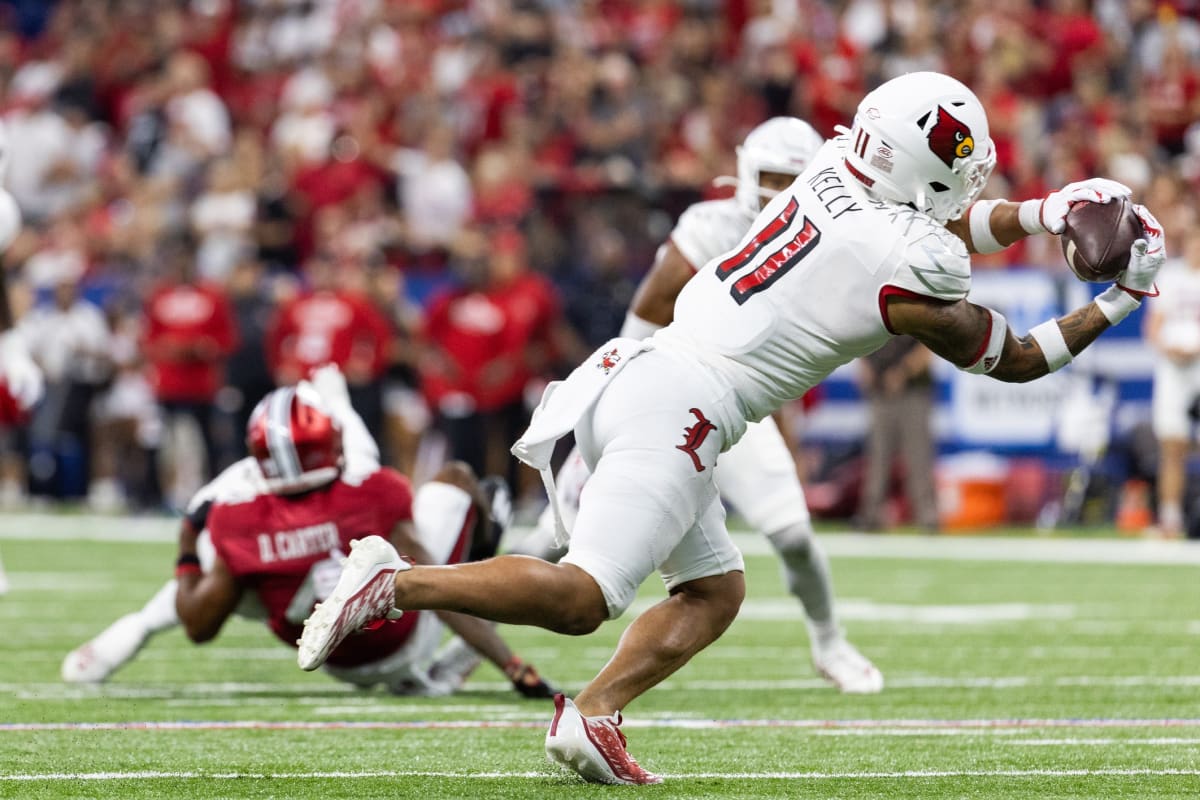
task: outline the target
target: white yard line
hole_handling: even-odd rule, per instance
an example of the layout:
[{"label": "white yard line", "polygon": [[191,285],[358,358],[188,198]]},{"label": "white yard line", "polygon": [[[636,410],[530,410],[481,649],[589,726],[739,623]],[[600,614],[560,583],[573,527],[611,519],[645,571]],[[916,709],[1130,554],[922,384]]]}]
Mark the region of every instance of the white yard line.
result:
[{"label": "white yard line", "polygon": [[[19,782],[68,781],[157,780],[168,779],[231,780],[259,779],[263,780],[418,778],[481,779],[534,779],[557,778],[560,773],[526,771],[512,772],[392,771],[326,771],[271,773],[211,773],[195,771],[160,771],[21,774],[0,775],[0,781]],[[1038,777],[1144,777],[1199,776],[1200,769],[1125,769],[1063,770],[1049,769],[1007,770],[926,770],[883,772],[727,772],[663,773],[666,779],[796,780],[913,779],[983,777],[1029,778]]]},{"label": "white yard line", "polygon": [[1127,745],[1150,746],[1182,745],[1191,746],[1200,745],[1200,738],[1188,737],[1157,737],[1153,738],[1087,738],[1031,739],[1004,739],[1004,744],[1022,746],[1123,746]]},{"label": "white yard line", "polygon": [[[105,698],[174,700],[189,698],[199,701],[209,697],[224,702],[231,695],[238,696],[267,694],[276,699],[286,694],[291,702],[303,701],[316,705],[323,700],[331,704],[344,705],[344,696],[354,694],[341,684],[309,683],[202,683],[177,685],[117,683],[95,686],[54,683],[0,683],[0,692],[24,700],[55,702]],[[1147,675],[1117,676],[917,676],[888,676],[887,689],[981,689],[1002,690],[1035,687],[1200,687],[1200,675],[1151,676]],[[736,687],[739,691],[832,691],[826,681],[818,678],[782,678],[784,679],[738,680]],[[660,692],[685,691],[729,691],[731,682],[723,680],[686,679],[669,679],[655,689]],[[510,689],[510,684],[498,681],[468,682],[467,689],[477,691],[498,692]]]},{"label": "white yard line", "polygon": [[[846,558],[894,558],[898,559],[1187,565],[1200,565],[1200,542],[1080,538],[1038,538],[977,535],[957,536],[931,536],[896,534],[868,534],[848,532],[820,535],[822,543],[828,555]],[[178,520],[168,517],[123,517],[38,513],[9,513],[0,517],[0,540],[39,541],[97,541],[139,543],[172,543],[176,541]],[[747,555],[768,555],[774,552],[763,536],[737,531],[733,540]],[[513,542],[527,532],[528,528],[513,528],[508,539]]]},{"label": "white yard line", "polygon": [[[889,735],[898,730],[944,731],[949,730],[993,731],[997,730],[1082,729],[1200,728],[1200,719],[1190,718],[1096,719],[966,719],[962,720],[894,719],[821,720],[811,719],[667,719],[626,719],[623,724],[628,728],[707,730],[780,728],[821,731],[836,730],[883,730]],[[262,721],[248,720],[185,721],[0,723],[0,732],[102,732],[119,730],[175,731],[218,730],[328,730],[351,729],[412,730],[545,728],[546,720],[471,720],[368,721],[361,720],[324,722],[309,720]]]}]

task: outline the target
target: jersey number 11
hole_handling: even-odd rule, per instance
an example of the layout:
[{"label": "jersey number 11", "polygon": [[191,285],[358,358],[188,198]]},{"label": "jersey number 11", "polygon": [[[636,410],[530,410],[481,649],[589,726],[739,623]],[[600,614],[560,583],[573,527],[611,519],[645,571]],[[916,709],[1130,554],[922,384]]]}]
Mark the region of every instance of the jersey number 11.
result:
[{"label": "jersey number 11", "polygon": [[[797,264],[820,242],[820,231],[809,218],[804,217],[798,233],[784,241],[756,267],[735,279],[730,289],[730,294],[739,305],[743,304],[753,295],[768,288]],[[791,226],[798,211],[798,202],[794,197],[784,209],[739,250],[719,263],[715,272],[719,280],[725,281],[741,270],[769,246],[777,242]]]}]

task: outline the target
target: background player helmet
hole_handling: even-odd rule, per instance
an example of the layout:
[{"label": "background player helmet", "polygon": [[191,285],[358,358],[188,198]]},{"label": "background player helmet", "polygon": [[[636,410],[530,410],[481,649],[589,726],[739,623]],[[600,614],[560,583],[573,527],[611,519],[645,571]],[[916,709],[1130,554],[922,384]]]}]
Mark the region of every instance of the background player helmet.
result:
[{"label": "background player helmet", "polygon": [[736,148],[738,179],[735,197],[742,206],[756,215],[760,211],[760,197],[771,197],[774,193],[763,190],[759,184],[761,172],[775,172],[798,175],[805,169],[825,140],[805,121],[792,117],[774,117],[760,124],[749,133],[742,145]]},{"label": "background player helmet", "polygon": [[848,169],[874,196],[915,206],[941,222],[958,219],[982,191],[996,163],[995,149],[989,134],[986,113],[975,94],[962,83],[944,74],[918,71],[890,80],[865,96],[860,103],[846,145],[845,163]]},{"label": "background player helmet", "polygon": [[252,413],[247,426],[247,447],[259,464],[271,492],[279,494],[290,494],[309,490],[331,482],[340,474],[342,462],[342,436],[340,426],[324,404],[315,388],[302,380],[298,385],[280,388],[269,393],[260,401]]}]

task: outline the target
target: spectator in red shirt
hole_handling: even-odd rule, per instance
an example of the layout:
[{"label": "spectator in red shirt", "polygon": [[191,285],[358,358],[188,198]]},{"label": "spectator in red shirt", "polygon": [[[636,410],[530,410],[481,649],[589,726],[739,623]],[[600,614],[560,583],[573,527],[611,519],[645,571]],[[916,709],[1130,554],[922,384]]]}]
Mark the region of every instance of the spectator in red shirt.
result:
[{"label": "spectator in red shirt", "polygon": [[392,326],[363,293],[347,286],[360,281],[363,268],[355,260],[336,265],[328,255],[318,254],[305,264],[306,291],[281,306],[267,329],[266,344],[268,364],[277,385],[291,384],[307,376],[312,369],[327,363],[335,363],[346,377],[353,406],[363,418],[371,433],[379,438],[383,419],[382,386],[394,333]]},{"label": "spectator in red shirt", "polygon": [[436,410],[439,428],[448,440],[451,457],[465,461],[481,473],[508,475],[511,485],[517,485],[517,465],[507,452],[529,420],[524,397],[530,384],[542,378],[563,346],[574,347],[562,319],[558,294],[547,278],[529,271],[523,236],[513,229],[503,229],[489,237],[476,230],[461,240],[457,262],[464,284],[432,299],[424,323],[425,356],[422,360],[422,385],[431,408]]},{"label": "spectator in red shirt", "polygon": [[237,328],[227,296],[221,286],[196,280],[190,246],[185,241],[176,241],[165,248],[165,280],[152,291],[144,306],[145,322],[143,349],[148,366],[151,385],[168,422],[181,416],[191,417],[199,427],[204,443],[206,458],[203,474],[206,481],[212,477],[219,466],[212,422],[215,396],[223,383],[224,363],[237,344]]}]

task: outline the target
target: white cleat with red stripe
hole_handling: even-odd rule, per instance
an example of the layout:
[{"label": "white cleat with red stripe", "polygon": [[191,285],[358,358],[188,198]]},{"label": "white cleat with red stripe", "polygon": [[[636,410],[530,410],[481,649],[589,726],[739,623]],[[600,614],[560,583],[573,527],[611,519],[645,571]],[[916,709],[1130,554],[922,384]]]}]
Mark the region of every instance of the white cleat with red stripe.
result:
[{"label": "white cleat with red stripe", "polygon": [[619,728],[622,716],[617,711],[612,717],[590,718],[582,716],[573,703],[561,693],[555,696],[555,714],[546,738],[545,749],[550,760],[576,773],[589,782],[609,784],[627,784],[640,785],[661,783],[662,779],[642,768],[626,750],[626,740]]},{"label": "white cleat with red stripe", "polygon": [[350,542],[351,553],[342,566],[342,573],[329,598],[316,606],[304,625],[304,629],[298,644],[297,662],[302,670],[314,671],[347,636],[373,621],[399,618],[402,612],[394,608],[395,595],[394,574],[411,568],[388,541],[377,535]]}]

